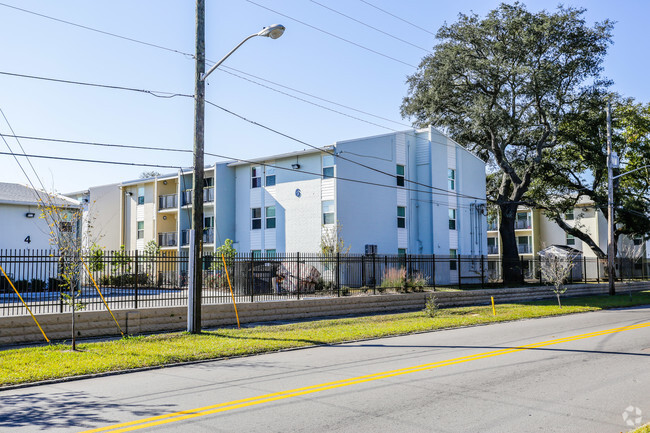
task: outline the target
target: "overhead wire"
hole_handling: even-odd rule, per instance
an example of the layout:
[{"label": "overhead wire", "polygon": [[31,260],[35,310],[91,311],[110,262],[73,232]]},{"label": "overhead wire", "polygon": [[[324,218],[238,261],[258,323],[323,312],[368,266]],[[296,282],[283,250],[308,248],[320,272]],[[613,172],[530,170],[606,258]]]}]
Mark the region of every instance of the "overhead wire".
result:
[{"label": "overhead wire", "polygon": [[394,61],[413,68],[417,68],[417,66],[408,63],[391,56],[383,53],[350,40],[337,35],[333,33],[307,23],[260,4],[255,2],[251,0],[246,0],[247,2],[274,13],[296,22],[330,36],[370,52]]},{"label": "overhead wire", "polygon": [[398,16],[379,7],[365,0],[359,0],[362,2],[384,13],[397,19],[418,29],[430,34],[431,35],[436,36],[436,34],[428,30],[409,21]]},{"label": "overhead wire", "polygon": [[355,22],[378,32],[382,34],[392,38],[406,44],[419,49],[428,53],[433,53],[427,49],[414,44],[406,40],[400,38],[392,34],[370,25],[362,21],[350,16],[343,13],[335,9],[318,2],[314,0],[309,0],[313,3],[324,8]]},{"label": "overhead wire", "polygon": [[[321,173],[298,169],[291,168],[263,162],[210,152],[205,152],[206,155],[221,158],[227,161],[238,162],[263,166],[291,172],[316,176],[322,178],[330,178],[350,182],[408,191],[419,192],[435,195],[451,197],[455,197],[458,195],[449,191],[437,192],[405,187],[400,187],[396,185],[390,185],[350,178],[343,177],[336,175],[330,176],[326,176]],[[159,147],[103,143],[85,141],[28,136],[16,136],[22,139],[62,143],[117,148],[123,148],[185,153],[191,153],[194,151],[187,149],[179,149]],[[81,162],[94,162],[108,164],[124,164],[120,162],[110,161],[85,160]],[[153,167],[166,168],[179,168],[175,166],[157,165]],[[14,137],[13,135],[5,134],[0,134],[3,137]],[[134,165],[140,165],[135,162]],[[184,170],[182,167],[178,169]]]}]

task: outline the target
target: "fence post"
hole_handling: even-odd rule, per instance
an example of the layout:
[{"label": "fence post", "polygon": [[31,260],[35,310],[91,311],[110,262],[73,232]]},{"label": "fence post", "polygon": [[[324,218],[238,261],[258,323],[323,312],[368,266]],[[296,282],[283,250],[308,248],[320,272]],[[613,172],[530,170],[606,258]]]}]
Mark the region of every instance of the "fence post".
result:
[{"label": "fence post", "polygon": [[462,255],[458,254],[457,261],[458,283],[458,287],[460,290],[462,286],[461,279],[462,275],[461,268],[461,256]]},{"label": "fence post", "polygon": [[365,266],[365,255],[362,255],[361,258],[361,272],[362,286],[366,286]]},{"label": "fence post", "polygon": [[373,274],[372,278],[373,288],[376,288],[377,284],[376,273],[376,254],[373,253],[372,256],[372,268]]},{"label": "fence post", "polygon": [[597,283],[600,283],[600,260],[597,256],[595,259],[597,274]]},{"label": "fence post", "polygon": [[341,296],[340,283],[340,252],[336,252],[336,283],[338,295],[339,298]]},{"label": "fence post", "polygon": [[296,256],[297,260],[297,288],[296,292],[298,301],[300,298],[300,254],[298,251]]},{"label": "fence post", "polygon": [[250,278],[251,301],[252,302],[254,302],[254,253],[251,249],[251,258],[250,263],[251,267]]},{"label": "fence post", "polygon": [[642,270],[642,280],[645,280],[646,263],[645,252],[644,250],[644,254],[641,258]]},{"label": "fence post", "polygon": [[583,256],[583,272],[584,282],[587,283],[586,265],[586,258],[587,257]]},{"label": "fence post", "polygon": [[480,256],[481,274],[481,289],[484,289],[484,279],[485,275],[484,268],[484,255],[482,255]]},{"label": "fence post", "polygon": [[436,285],[436,259],[435,254],[432,254],[432,274],[433,272],[432,279],[432,286],[434,291],[435,291]]},{"label": "fence post", "polygon": [[134,308],[137,309],[138,307],[138,284],[139,276],[138,255],[138,251],[136,248],[135,253],[135,260],[134,269],[135,273],[134,290]]}]

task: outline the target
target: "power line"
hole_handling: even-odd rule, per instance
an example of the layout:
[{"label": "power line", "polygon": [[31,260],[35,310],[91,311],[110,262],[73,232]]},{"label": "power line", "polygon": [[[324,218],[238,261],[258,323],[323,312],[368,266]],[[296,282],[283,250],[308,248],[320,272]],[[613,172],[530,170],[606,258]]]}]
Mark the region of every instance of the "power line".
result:
[{"label": "power line", "polygon": [[385,10],[380,8],[377,6],[369,2],[364,0],[359,0],[362,2],[378,10],[399,20],[416,28],[421,30],[434,36],[437,36],[432,32],[411,22],[404,19]]},{"label": "power line", "polygon": [[33,79],[60,83],[102,88],[117,90],[131,91],[148,94],[156,97],[163,98],[184,97],[193,98],[195,95],[150,90],[126,87],[113,85],[109,85],[94,83],[60,79],[38,76],[0,71],[0,75],[3,75],[16,77]]},{"label": "power line", "polygon": [[[178,166],[171,165],[167,165],[144,163],[137,163],[114,161],[98,160],[78,158],[63,157],[43,155],[27,154],[18,154],[17,156],[23,156],[27,158],[33,158],[48,159],[69,161],[76,162],[96,163],[103,164],[119,165],[134,166],[151,167],[158,168],[170,168],[179,169]],[[16,156],[14,153],[4,152],[0,152],[0,155],[11,155]]]},{"label": "power line", "polygon": [[[383,174],[392,178],[397,179],[397,175],[390,173],[384,171],[350,159],[336,154],[334,152],[328,151],[304,141],[279,131],[255,121],[249,119],[232,111],[218,105],[210,101],[206,100],[205,102],[210,105],[249,123],[304,145],[352,163],[378,173]],[[407,182],[435,190],[447,192],[446,190],[410,180],[405,179]],[[479,200],[485,200],[483,198],[461,194],[453,194],[455,196]]]},{"label": "power line", "polygon": [[313,3],[324,8],[342,16],[378,32],[399,41],[426,52],[433,53],[427,49],[414,44],[406,40],[400,38],[392,34],[370,25],[362,21],[358,20],[335,9],[322,4],[314,0],[309,0]]},{"label": "power line", "polygon": [[[205,152],[207,155],[232,161],[264,166],[294,173],[299,173],[316,176],[322,178],[330,178],[338,180],[407,191],[419,192],[450,197],[456,197],[458,194],[447,191],[440,192],[428,191],[418,189],[385,184],[357,179],[338,176],[326,176],[321,173],[287,167],[225,155],[209,152]],[[125,148],[143,150],[151,150],[171,152],[192,153],[192,150],[145,146],[103,143],[74,140],[27,136],[21,136],[6,134],[0,134],[1,137],[21,138],[21,139],[51,142],[117,148]],[[78,160],[82,162],[92,162],[110,164],[126,164],[124,163],[109,161],[85,160]],[[179,168],[175,166],[157,165],[153,167],[170,168]],[[67,159],[69,158],[49,157],[45,157],[55,159]],[[435,202],[437,203],[444,204],[443,202]],[[183,172],[182,168],[178,169]]]},{"label": "power line", "polygon": [[417,66],[408,63],[393,57],[370,48],[339,36],[335,34],[322,29],[277,11],[257,3],[251,0],[245,0],[248,2],[261,8],[277,14],[291,20],[318,31],[340,40],[381,56],[410,67],[417,69]]},{"label": "power line", "polygon": [[66,24],[87,30],[114,37],[136,43],[180,54],[194,59],[194,55],[181,51],[151,43],[109,32],[72,22],[50,16],[25,9],[3,3],[0,3],[0,5],[9,8],[23,12],[37,16],[54,21]]}]

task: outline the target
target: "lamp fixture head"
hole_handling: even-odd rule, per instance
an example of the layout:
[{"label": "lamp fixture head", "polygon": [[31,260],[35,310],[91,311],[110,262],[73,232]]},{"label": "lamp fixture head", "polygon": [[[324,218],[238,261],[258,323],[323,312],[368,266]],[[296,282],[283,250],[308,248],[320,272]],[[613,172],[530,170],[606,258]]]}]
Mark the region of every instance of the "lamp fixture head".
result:
[{"label": "lamp fixture head", "polygon": [[269,37],[272,39],[276,39],[280,37],[284,32],[286,28],[280,24],[274,24],[264,28],[256,35],[261,36]]},{"label": "lamp fixture head", "polygon": [[298,169],[302,166],[298,163],[294,163],[290,166],[294,169]]},{"label": "lamp fixture head", "polygon": [[33,218],[35,217],[35,213],[33,212],[28,212],[25,214],[26,218]]}]

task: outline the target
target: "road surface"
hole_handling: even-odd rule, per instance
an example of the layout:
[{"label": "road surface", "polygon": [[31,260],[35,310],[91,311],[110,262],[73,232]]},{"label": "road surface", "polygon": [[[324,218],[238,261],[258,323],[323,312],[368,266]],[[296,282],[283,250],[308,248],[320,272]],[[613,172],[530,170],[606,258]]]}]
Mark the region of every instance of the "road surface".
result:
[{"label": "road surface", "polygon": [[306,349],[160,369],[0,392],[0,432],[136,431],[141,432],[532,432],[616,432],[632,430],[634,424],[650,421],[650,306],[457,329]]}]

